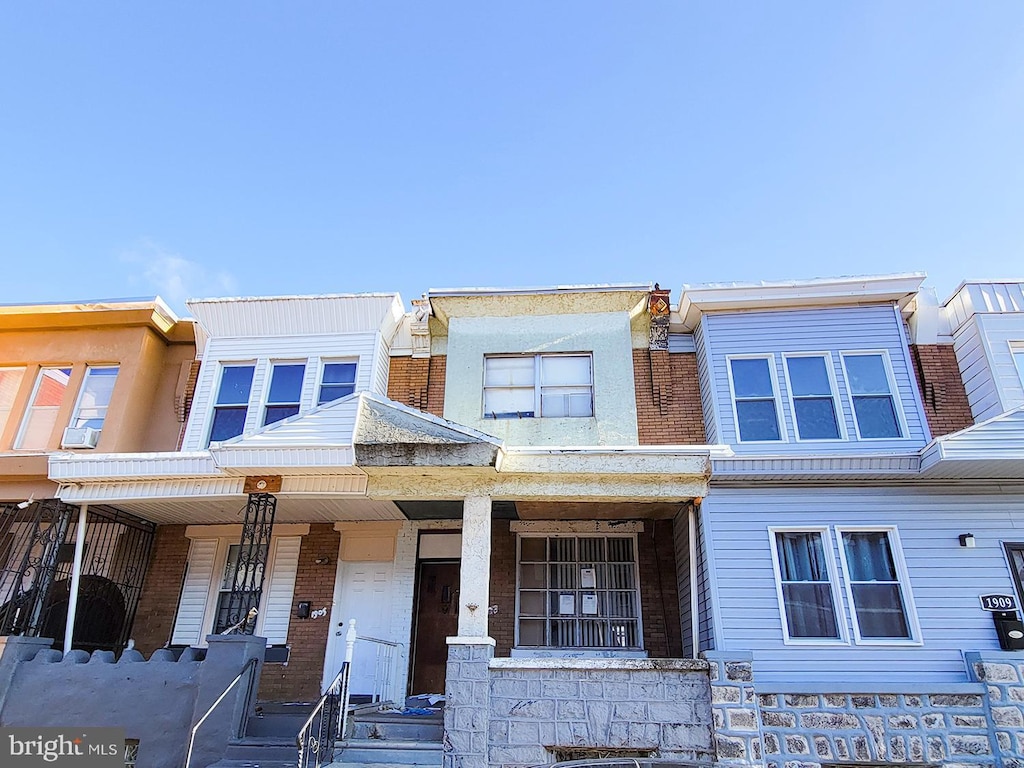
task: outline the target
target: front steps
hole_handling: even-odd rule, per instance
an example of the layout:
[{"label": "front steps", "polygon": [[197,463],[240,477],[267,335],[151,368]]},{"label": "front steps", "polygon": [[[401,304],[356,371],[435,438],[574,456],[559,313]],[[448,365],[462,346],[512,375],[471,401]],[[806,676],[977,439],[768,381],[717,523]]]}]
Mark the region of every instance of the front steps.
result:
[{"label": "front steps", "polygon": [[442,752],[443,716],[439,710],[432,714],[406,715],[393,711],[355,713],[350,720],[350,737],[339,743],[333,766],[337,768],[407,768],[411,766],[425,766],[429,768],[438,768],[441,764]]}]

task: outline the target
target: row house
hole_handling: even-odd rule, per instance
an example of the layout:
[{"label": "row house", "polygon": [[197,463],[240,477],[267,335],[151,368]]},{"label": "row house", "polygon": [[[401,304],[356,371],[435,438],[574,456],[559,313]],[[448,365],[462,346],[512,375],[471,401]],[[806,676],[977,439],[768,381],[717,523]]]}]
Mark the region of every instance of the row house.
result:
[{"label": "row house", "polygon": [[[872,763],[1009,765],[1024,758],[1024,657],[1011,651],[1024,559],[1024,538],[1014,534],[1024,494],[1024,387],[1014,373],[1024,366],[1024,302],[1019,284],[968,283],[941,306],[916,275],[684,287],[675,306],[657,284],[430,291],[407,312],[395,293],[190,301],[198,359],[166,360],[138,392],[139,404],[172,386],[175,418],[156,437],[117,443],[101,434],[94,447],[48,444],[48,496],[70,513],[117,515],[149,530],[153,540],[133,622],[105,646],[65,631],[65,651],[108,649],[170,661],[197,681],[184,718],[186,732],[250,657],[259,662],[257,697],[266,716],[250,721],[250,743],[275,713],[291,713],[292,732],[344,669],[351,701],[445,700],[437,744],[396,752],[391,721],[365,716],[350,726],[339,760],[461,766],[525,766],[584,756],[656,757],[739,766]],[[140,723],[139,765],[181,765],[185,747],[167,748]],[[233,748],[208,744],[193,766],[242,755],[238,731],[227,730]],[[315,738],[305,758],[330,757]],[[233,714],[243,724],[252,702],[243,699]],[[81,428],[64,417],[48,429]],[[0,693],[0,723],[12,722]],[[6,631],[44,636],[37,626]],[[215,674],[212,658],[233,660]]]}]

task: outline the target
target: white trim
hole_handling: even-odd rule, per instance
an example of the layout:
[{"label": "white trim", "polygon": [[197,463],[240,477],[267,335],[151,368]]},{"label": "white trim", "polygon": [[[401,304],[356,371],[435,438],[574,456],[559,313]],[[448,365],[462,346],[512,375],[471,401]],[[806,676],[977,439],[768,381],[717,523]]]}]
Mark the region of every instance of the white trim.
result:
[{"label": "white trim", "polygon": [[[777,374],[777,363],[774,353],[752,353],[746,354],[726,355],[725,360],[727,377],[733,416],[733,422],[736,442],[746,445],[772,445],[780,443],[789,443],[786,417],[783,413]],[[743,440],[741,436],[737,405],[737,399],[733,380],[731,362],[735,360],[759,360],[767,360],[773,392],[772,397],[775,409],[776,423],[780,436],[779,440]],[[767,398],[755,398],[763,400]]]},{"label": "white trim", "polygon": [[[894,305],[892,308],[900,339],[903,364],[909,380],[911,394],[921,429],[927,442],[933,438],[925,409],[922,389],[917,380],[914,363],[911,358],[910,343],[907,331],[907,324],[904,320],[898,307]],[[895,395],[898,400],[902,400],[897,388]],[[909,439],[909,428],[906,435]]]},{"label": "white trim", "polygon": [[[345,398],[360,394],[359,388],[360,356],[324,357],[317,357],[318,361],[311,408],[321,408]],[[346,395],[321,403],[320,398],[321,390],[324,384],[323,379],[327,366],[333,364],[351,364],[355,366],[355,371],[353,377],[353,391]]]},{"label": "white trim", "polygon": [[[86,364],[86,369],[82,381],[75,399],[75,404],[68,425],[70,427],[74,427],[77,420],[78,420],[83,398],[85,394],[90,375],[93,370],[108,370],[112,368],[117,371],[114,375],[115,387],[117,378],[120,374],[120,363],[94,364]],[[103,424],[106,424],[106,417],[110,407],[110,401],[105,407],[103,419]],[[102,431],[103,425],[101,425],[96,431]],[[111,400],[113,400],[113,389],[111,392]]]},{"label": "white trim", "polygon": [[[897,527],[884,525],[835,525],[836,542],[838,546],[850,616],[854,634],[854,642],[858,645],[883,646],[923,646],[921,630],[911,589],[909,575],[907,571]],[[861,637],[856,607],[853,597],[851,579],[842,535],[846,532],[886,533],[896,572],[900,594],[910,637],[904,639],[898,638],[865,638]]]},{"label": "white trim", "polygon": [[[843,350],[839,352],[846,386],[846,393],[849,400],[858,441],[873,442],[891,440],[911,440],[902,404],[902,399],[894,376],[888,349],[866,349],[864,350]],[[900,436],[872,438],[866,438],[862,436],[854,400],[855,396],[873,396],[871,395],[855,395],[852,391],[850,378],[846,364],[846,357],[851,356],[868,356],[876,355],[881,357],[889,386],[889,396],[892,400],[898,428],[901,432]]]},{"label": "white trim", "polygon": [[[844,415],[838,393],[838,388],[834,368],[834,360],[830,351],[814,352],[781,352],[783,372],[787,387],[787,395],[792,419],[795,442],[800,443],[836,443],[848,440]],[[795,402],[798,397],[794,395],[792,382],[788,366],[788,361],[794,358],[816,358],[824,360],[827,375],[831,391],[830,396],[839,437],[833,438],[801,438],[800,429]],[[811,397],[823,398],[819,396],[800,396],[799,400]]]},{"label": "white trim", "polygon": [[[828,525],[824,526],[771,526],[767,529],[774,573],[775,584],[782,626],[783,640],[785,645],[814,646],[833,646],[850,644],[847,628],[847,619],[841,597],[837,589],[838,573],[835,562],[833,547],[833,539]],[[830,592],[832,597],[834,618],[838,635],[836,638],[796,638],[789,636],[788,619],[782,586],[781,569],[778,557],[776,533],[818,533],[821,538],[821,543],[825,556]]]},{"label": "white trim", "polygon": [[[260,404],[259,408],[258,429],[266,428],[266,410],[270,405],[269,396],[272,385],[275,368],[279,366],[291,366],[302,365],[304,370],[299,385],[298,397],[294,403],[298,408],[296,415],[301,414],[304,410],[303,394],[307,375],[309,370],[309,358],[283,359],[269,358],[267,368],[265,383],[258,398]],[[293,405],[289,403],[272,404],[276,406],[283,405]]]},{"label": "white trim", "polygon": [[589,521],[510,521],[510,532],[525,535],[549,536],[586,534],[593,535],[602,535],[619,533],[628,534],[635,534],[644,532],[644,521],[607,522],[587,520]]},{"label": "white trim", "polygon": [[[240,539],[243,526],[239,524],[226,524],[204,525],[197,524],[187,526],[185,530],[185,537],[191,539],[205,539],[226,537]],[[272,532],[274,536],[303,536],[308,535],[310,526],[308,523],[275,523]]]}]

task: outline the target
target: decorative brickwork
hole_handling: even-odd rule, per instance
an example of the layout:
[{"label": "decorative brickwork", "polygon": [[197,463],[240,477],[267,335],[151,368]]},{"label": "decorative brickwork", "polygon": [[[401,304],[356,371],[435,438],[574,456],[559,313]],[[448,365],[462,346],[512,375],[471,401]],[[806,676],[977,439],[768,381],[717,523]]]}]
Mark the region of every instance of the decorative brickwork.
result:
[{"label": "decorative brickwork", "polygon": [[190,540],[185,538],[185,525],[163,525],[156,528],[151,557],[134,621],[132,635],[137,649],[147,655],[167,644],[170,640],[190,547]]},{"label": "decorative brickwork", "polygon": [[695,353],[672,353],[662,350],[633,349],[633,363],[636,393],[638,434],[640,445],[677,444],[703,444],[706,440],[699,386],[696,357]]},{"label": "decorative brickwork", "polygon": [[910,345],[910,352],[929,427],[934,437],[945,435],[973,425],[974,421],[955,354],[953,345]]},{"label": "decorative brickwork", "polygon": [[491,607],[497,606],[497,612],[490,614],[488,624],[488,635],[496,641],[495,656],[508,656],[514,643],[515,612],[516,558],[516,536],[509,531],[509,520],[492,520],[492,529],[490,579],[489,591]]},{"label": "decorative brickwork", "polygon": [[429,358],[416,358],[405,356],[391,357],[387,395],[389,399],[443,417],[443,407],[445,386],[446,356],[437,356]]},{"label": "decorative brickwork", "polygon": [[[311,601],[313,609],[328,608],[328,615],[318,619],[305,619],[291,618],[288,630],[289,664],[265,664],[259,689],[259,699],[265,701],[316,701],[319,696],[328,637],[331,628],[329,611],[333,600],[340,542],[340,535],[331,524],[312,524],[309,533],[302,539],[293,598],[293,607],[299,601]],[[316,564],[317,559],[327,559],[326,564]]]}]

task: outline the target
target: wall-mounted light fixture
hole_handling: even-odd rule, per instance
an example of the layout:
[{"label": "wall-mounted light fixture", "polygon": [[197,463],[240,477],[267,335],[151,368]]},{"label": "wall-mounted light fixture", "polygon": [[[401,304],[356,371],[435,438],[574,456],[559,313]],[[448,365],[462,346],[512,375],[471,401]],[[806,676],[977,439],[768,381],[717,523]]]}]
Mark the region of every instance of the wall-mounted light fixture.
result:
[{"label": "wall-mounted light fixture", "polygon": [[970,548],[974,548],[976,545],[976,541],[974,535],[971,533],[964,533],[959,535],[959,543],[961,547]]},{"label": "wall-mounted light fixture", "polygon": [[330,563],[330,558],[325,557],[315,559],[315,564],[320,565],[326,565]]}]

